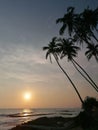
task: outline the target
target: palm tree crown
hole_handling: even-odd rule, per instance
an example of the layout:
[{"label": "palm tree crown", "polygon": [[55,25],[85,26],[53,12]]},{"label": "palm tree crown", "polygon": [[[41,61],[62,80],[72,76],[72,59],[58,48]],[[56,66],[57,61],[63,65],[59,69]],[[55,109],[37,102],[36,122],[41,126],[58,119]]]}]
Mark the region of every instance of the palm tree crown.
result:
[{"label": "palm tree crown", "polygon": [[[67,29],[69,36],[74,37],[72,38],[76,41],[74,42],[82,43],[86,43],[87,45],[91,43],[92,43],[92,39],[98,43],[98,39],[97,39],[96,35],[98,32],[97,26],[98,24],[98,8],[97,8],[94,10],[92,10],[88,8],[83,11],[83,12],[78,14],[74,13],[74,7],[70,7],[67,9],[67,13],[63,16],[65,17],[57,19],[56,23],[61,23],[63,24],[59,31],[60,35],[64,34],[64,31]],[[96,34],[95,32],[96,30]]]},{"label": "palm tree crown", "polygon": [[90,28],[88,29],[94,30],[95,29],[96,30],[97,29],[98,19],[98,8],[94,9],[96,10],[92,10],[88,8],[84,10],[81,16],[82,16],[83,22],[87,25],[85,26]]},{"label": "palm tree crown", "polygon": [[48,46],[43,47],[43,50],[47,50],[46,56],[46,60],[47,59],[49,55],[50,61],[52,64],[51,54],[56,56],[54,57],[57,59],[58,59],[57,52],[58,54],[56,42],[57,38],[55,37],[53,37],[52,40],[48,45]]},{"label": "palm tree crown", "polygon": [[71,36],[72,33],[74,29],[75,25],[74,22],[75,24],[75,19],[76,15],[74,15],[74,7],[69,7],[67,10],[67,14],[65,14],[63,18],[60,18],[56,20],[56,23],[63,23],[63,24],[59,32],[61,36],[63,34],[66,28],[68,28],[69,35]]},{"label": "palm tree crown", "polygon": [[87,47],[88,50],[85,52],[86,57],[87,55],[88,60],[90,60],[93,55],[98,63],[98,43],[97,45],[91,44],[90,43]]},{"label": "palm tree crown", "polygon": [[71,61],[73,58],[74,57],[76,57],[78,53],[77,52],[80,48],[74,45],[72,41],[69,40],[71,39],[63,39],[65,38],[61,39],[60,40],[61,43],[59,44],[58,45],[60,49],[59,49],[61,53],[61,58],[65,57],[66,55],[68,59],[69,60]]}]

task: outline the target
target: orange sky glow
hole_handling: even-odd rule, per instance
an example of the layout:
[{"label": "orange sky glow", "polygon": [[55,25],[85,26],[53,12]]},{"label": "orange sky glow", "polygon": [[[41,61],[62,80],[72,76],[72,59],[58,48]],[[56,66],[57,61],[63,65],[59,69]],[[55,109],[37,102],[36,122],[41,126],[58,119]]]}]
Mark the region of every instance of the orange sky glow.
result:
[{"label": "orange sky glow", "polygon": [[[57,18],[62,17],[66,11],[67,7],[74,6],[79,13],[81,11],[88,6],[95,9],[98,5],[98,1],[96,0],[54,0],[17,0],[13,2],[13,0],[6,0],[6,2],[2,1],[0,3],[0,108],[66,108],[81,107],[81,103],[75,91],[70,83],[65,76],[61,71],[57,65],[54,59],[51,65],[50,61],[45,59],[45,53],[42,49],[43,46],[47,46],[50,41],[52,37],[59,35],[59,30],[61,26],[56,24]],[[79,74],[74,68],[70,62],[66,58],[60,62],[61,64],[67,72],[72,80],[76,85],[83,99],[87,96],[92,96],[98,98],[98,94]],[[93,57],[89,63],[87,59],[84,54],[84,50],[79,53],[77,60],[80,65],[87,71],[96,83],[98,86],[98,64]]]}]

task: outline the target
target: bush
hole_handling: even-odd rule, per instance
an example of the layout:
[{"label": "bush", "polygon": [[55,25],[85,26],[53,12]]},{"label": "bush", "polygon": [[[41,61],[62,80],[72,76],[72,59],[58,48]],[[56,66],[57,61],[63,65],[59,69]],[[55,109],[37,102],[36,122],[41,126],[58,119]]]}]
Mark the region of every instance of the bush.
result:
[{"label": "bush", "polygon": [[92,97],[88,97],[88,95],[85,99],[83,105],[82,103],[82,107],[85,111],[90,112],[92,111],[94,107],[98,107],[98,100],[97,102],[96,98]]}]

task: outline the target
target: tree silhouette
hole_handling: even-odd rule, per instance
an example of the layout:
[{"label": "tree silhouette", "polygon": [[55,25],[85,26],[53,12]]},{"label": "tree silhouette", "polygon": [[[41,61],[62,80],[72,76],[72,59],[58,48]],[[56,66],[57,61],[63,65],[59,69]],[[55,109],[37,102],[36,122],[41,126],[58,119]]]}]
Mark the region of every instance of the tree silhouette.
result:
[{"label": "tree silhouette", "polygon": [[87,50],[88,49],[85,53],[85,54],[87,57],[89,61],[92,57],[93,56],[95,56],[96,61],[98,62],[98,45],[90,44],[87,46]]},{"label": "tree silhouette", "polygon": [[98,28],[98,8],[94,9],[96,10],[89,9],[89,7],[82,12],[80,13],[75,13],[75,9],[74,7],[71,7],[67,8],[67,13],[64,14],[64,17],[56,19],[56,23],[61,23],[62,25],[59,31],[59,34],[62,35],[66,32],[65,31],[67,32],[68,36],[68,38],[66,39],[61,37],[61,38],[54,37],[50,43],[45,47],[43,47],[43,50],[47,50],[46,55],[46,60],[49,56],[51,64],[52,62],[51,55],[53,55],[56,61],[56,62],[62,71],[66,76],[74,88],[82,104],[84,103],[75,85],[72,81],[68,74],[66,72],[64,68],[60,65],[59,60],[64,58],[66,56],[68,59],[68,61],[71,61],[74,66],[81,75],[91,84],[94,89],[98,92],[98,87],[97,85],[86,71],[74,58],[77,57],[78,53],[78,49],[79,51],[81,47],[81,44],[85,46],[86,48],[85,56],[86,56],[89,61],[92,57],[95,57],[96,61],[98,61],[98,41],[97,37],[98,31],[97,26]]},{"label": "tree silhouette", "polygon": [[57,39],[55,36],[50,43],[49,42],[48,46],[43,47],[43,50],[47,50],[46,55],[46,59],[47,59],[49,55],[50,61],[51,62],[52,62],[51,57],[51,55],[53,55],[58,65],[62,71],[66,76],[72,85],[76,92],[82,104],[83,104],[83,102],[82,98],[79,93],[75,85],[72,81],[68,74],[67,73],[62,67],[59,62],[58,58],[59,50],[57,47],[56,41]]},{"label": "tree silhouette", "polygon": [[71,39],[63,39],[65,38],[61,39],[62,38],[58,39],[59,43],[60,44],[56,44],[58,45],[58,49],[60,54],[60,57],[61,59],[65,57],[66,55],[68,59],[68,61],[71,61],[73,65],[80,74],[91,84],[94,89],[98,92],[98,89],[94,86],[96,85],[92,84],[92,82],[80,71],[76,65],[76,62],[78,64],[74,59],[74,57],[77,57],[78,51],[79,49],[80,51],[80,48],[74,45],[74,44]]},{"label": "tree silhouette", "polygon": [[94,107],[98,107],[98,100],[97,102],[96,98],[92,97],[89,97],[87,96],[84,101],[84,104],[82,104],[82,108],[86,110],[84,111],[88,111],[87,112],[89,111],[92,112]]},{"label": "tree silhouette", "polygon": [[67,10],[67,14],[65,14],[63,18],[60,18],[56,20],[56,23],[63,23],[63,24],[59,32],[61,36],[62,35],[63,35],[64,32],[67,27],[70,37],[73,31],[74,31],[75,25],[75,19],[76,15],[74,15],[74,7],[69,7]]},{"label": "tree silhouette", "polygon": [[56,23],[61,23],[63,24],[59,31],[60,35],[63,35],[66,29],[67,29],[67,31],[69,35],[69,37],[71,36],[75,42],[82,43],[86,43],[86,45],[91,44],[91,43],[94,44],[98,44],[98,43],[95,42],[98,42],[98,40],[95,34],[97,34],[98,32],[97,26],[98,24],[98,8],[97,8],[94,10],[88,9],[90,8],[85,9],[82,13],[78,14],[74,13],[74,9],[75,9],[74,7],[70,7],[67,9],[67,13],[66,13],[63,18],[58,18],[56,21]]},{"label": "tree silhouette", "polygon": [[[90,8],[85,9],[82,13],[78,14],[75,14],[74,11],[74,7],[70,7],[67,9],[67,13],[63,16],[65,17],[57,19],[56,23],[61,23],[63,24],[60,30],[60,35],[64,34],[64,32],[68,27],[69,31],[68,29],[69,38],[71,37],[73,39],[74,45],[76,42],[81,44],[86,43],[87,49],[88,49],[85,53],[85,54],[90,61],[93,55],[98,62],[98,40],[95,35],[97,32],[98,34],[97,24],[98,26],[98,8],[97,8],[94,10],[88,9]],[[78,66],[80,70],[78,71],[82,70],[81,75],[84,77],[88,76],[87,77],[86,79],[90,81],[89,82],[93,85],[96,90],[97,91],[98,91],[98,87],[94,81],[92,79],[89,74],[85,71],[83,67],[78,64],[78,62],[76,62],[73,58],[73,62],[76,67]]]}]

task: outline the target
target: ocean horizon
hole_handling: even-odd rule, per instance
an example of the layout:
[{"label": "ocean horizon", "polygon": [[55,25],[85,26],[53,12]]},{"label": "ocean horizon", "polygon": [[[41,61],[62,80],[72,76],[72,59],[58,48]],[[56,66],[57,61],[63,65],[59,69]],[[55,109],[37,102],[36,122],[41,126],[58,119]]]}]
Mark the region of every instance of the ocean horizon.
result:
[{"label": "ocean horizon", "polygon": [[80,108],[32,108],[28,109],[18,108],[1,108],[0,111],[0,130],[9,130],[17,125],[27,122],[31,120],[38,119],[36,118],[42,117],[46,117],[44,116],[49,117],[57,116],[68,117],[74,117],[78,115],[81,110]]}]

